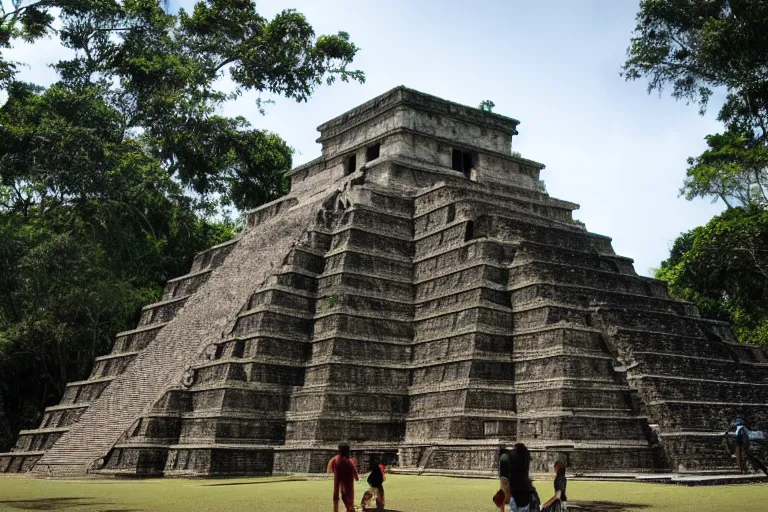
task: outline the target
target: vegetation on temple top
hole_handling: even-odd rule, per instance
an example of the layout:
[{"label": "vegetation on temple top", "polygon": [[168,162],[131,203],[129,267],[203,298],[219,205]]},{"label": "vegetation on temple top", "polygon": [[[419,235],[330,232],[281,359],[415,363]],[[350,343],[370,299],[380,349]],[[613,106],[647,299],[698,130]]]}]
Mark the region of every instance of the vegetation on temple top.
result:
[{"label": "vegetation on temple top", "polygon": [[481,101],[478,107],[480,110],[488,112],[492,112],[494,107],[495,107],[495,103],[493,101],[489,100],[484,100],[482,101]]}]

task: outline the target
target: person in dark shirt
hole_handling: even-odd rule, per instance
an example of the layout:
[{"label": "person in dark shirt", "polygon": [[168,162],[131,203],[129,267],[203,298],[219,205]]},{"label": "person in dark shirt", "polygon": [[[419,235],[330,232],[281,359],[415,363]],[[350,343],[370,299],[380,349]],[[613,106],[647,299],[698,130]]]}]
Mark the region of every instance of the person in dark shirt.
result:
[{"label": "person in dark shirt", "polygon": [[566,471],[566,463],[563,461],[557,461],[554,466],[555,471],[554,488],[554,495],[546,502],[542,506],[542,512],[565,512],[567,509],[567,503],[566,488],[567,484]]},{"label": "person in dark shirt", "polygon": [[[367,479],[368,484],[371,488],[376,490],[376,509],[383,510],[385,506],[384,497],[384,491],[383,484],[386,478],[385,473],[387,468],[383,465],[379,464],[379,459],[376,455],[372,455],[370,460],[371,472]],[[364,494],[361,504],[361,508],[365,510],[365,506],[372,498],[373,494],[369,491]]]},{"label": "person in dark shirt", "polygon": [[[732,434],[735,439],[735,453],[737,465],[742,473],[748,473],[749,469],[747,464],[748,460],[754,467],[759,469],[768,476],[768,466],[750,450],[750,431],[739,417],[734,420],[735,432]],[[731,434],[726,432],[726,440]]]},{"label": "person in dark shirt", "polygon": [[530,468],[531,456],[526,446],[521,443],[514,444],[514,456],[512,460],[512,472],[510,480],[510,486],[512,490],[512,498],[510,501],[510,510],[513,512],[527,512],[533,492],[533,486],[530,477]]},{"label": "person in dark shirt", "polygon": [[506,450],[504,446],[500,451],[499,464],[499,476],[501,488],[504,492],[504,502],[500,505],[495,495],[494,502],[503,512],[503,505],[509,503],[511,512],[527,512],[533,490],[532,483],[529,476],[530,456],[528,449],[523,443],[517,443],[512,451]]}]

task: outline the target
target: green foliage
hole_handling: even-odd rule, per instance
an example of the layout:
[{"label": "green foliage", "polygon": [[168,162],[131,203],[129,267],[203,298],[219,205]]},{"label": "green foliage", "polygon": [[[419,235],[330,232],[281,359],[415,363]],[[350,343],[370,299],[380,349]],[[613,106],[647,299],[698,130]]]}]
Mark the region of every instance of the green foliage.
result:
[{"label": "green foliage", "polygon": [[727,128],[723,133],[706,136],[708,149],[697,157],[688,159],[687,176],[680,193],[690,200],[699,197],[723,201],[728,209],[705,225],[679,236],[673,245],[670,256],[656,271],[656,276],[668,282],[671,295],[694,302],[705,316],[730,321],[741,342],[768,343],[768,199],[766,195],[768,158],[768,3],[762,0],[641,0],[636,26],[623,68],[626,80],[648,79],[648,93],[671,87],[673,98],[698,103],[703,114],[715,89],[724,89],[727,95],[717,117]]},{"label": "green foliage", "polygon": [[768,183],[768,146],[752,144],[741,135],[729,131],[722,134],[709,135],[705,138],[709,147],[700,157],[688,159],[687,177],[681,192],[688,200],[698,197],[710,197],[714,200],[721,199],[729,208],[735,205],[754,205],[764,208],[768,207],[768,198],[766,194]]},{"label": "green foliage", "polygon": [[[8,28],[8,47],[15,36],[33,40],[45,34],[54,8],[60,8],[62,28],[57,33],[63,45],[74,52],[73,58],[53,64],[62,79],[58,86],[73,95],[85,95],[103,103],[103,109],[112,112],[110,126],[119,138],[132,138],[143,144],[144,150],[159,159],[167,173],[193,192],[198,207],[209,212],[223,207],[252,208],[285,193],[283,173],[291,168],[292,149],[276,135],[253,128],[244,117],[227,118],[216,114],[225,102],[238,98],[245,90],[279,95],[306,102],[319,84],[364,79],[363,73],[347,69],[358,50],[346,33],[317,36],[303,15],[287,9],[270,21],[257,14],[253,0],[219,0],[196,3],[190,13],[182,10],[176,15],[166,13],[157,0],[48,0],[23,6],[0,17]],[[16,65],[1,60],[7,73],[0,76],[0,84],[11,87]],[[216,82],[227,73],[233,82],[232,92],[222,92]],[[48,25],[23,21],[30,12],[45,14]]]},{"label": "green foliage", "polygon": [[642,0],[637,18],[637,24],[627,52],[627,59],[623,66],[623,74],[627,80],[648,79],[648,91],[661,91],[671,85],[673,97],[698,103],[703,114],[714,89],[726,89],[727,96],[717,118],[726,125],[726,133],[707,136],[707,142],[710,148],[698,157],[689,159],[688,176],[681,191],[687,198],[706,197],[723,200],[728,207],[740,204],[765,204],[765,171],[768,158],[768,49],[768,3],[762,0]]},{"label": "green foliage", "polygon": [[[225,223],[212,223],[199,218],[178,192],[179,186],[140,153],[128,149],[105,174],[102,186],[90,181],[80,183],[81,176],[75,176],[67,186],[53,182],[50,188],[37,181],[29,183],[16,209],[0,209],[0,327],[0,385],[8,433],[31,427],[38,421],[43,407],[58,400],[66,382],[86,378],[94,356],[106,353],[115,333],[135,326],[141,306],[158,299],[163,281],[186,272],[193,253],[232,237],[234,231]],[[12,438],[0,438],[6,449]]]},{"label": "green foliage", "polygon": [[730,208],[705,225],[684,233],[675,240],[668,259],[662,263],[655,276],[667,282],[672,296],[694,302],[705,316],[731,322],[739,341],[763,344],[768,343],[768,211],[752,207],[746,208]]},{"label": "green foliage", "polygon": [[[346,33],[317,36],[302,14],[285,10],[270,21],[258,15],[252,0],[214,0],[196,3],[191,12],[168,13],[159,0],[14,0],[10,9],[0,8],[0,53],[16,40],[32,41],[50,35],[74,52],[72,58],[52,64],[60,80],[47,87],[15,81],[17,64],[0,58],[0,85],[7,93],[7,102],[0,107],[0,400],[0,450],[8,448],[19,429],[37,426],[43,407],[57,402],[67,382],[87,378],[94,356],[105,353],[117,331],[134,328],[142,306],[159,298],[164,281],[187,272],[194,253],[233,237],[238,224],[230,220],[229,211],[256,207],[285,193],[285,171],[291,168],[292,150],[278,135],[253,128],[245,118],[220,116],[222,106],[248,90],[281,95],[306,102],[317,86],[340,80],[364,81],[363,73],[346,69],[358,50]],[[227,73],[235,87],[230,93],[222,93],[217,81]],[[59,16],[60,30],[51,29],[54,16]]]},{"label": "green foliage", "polygon": [[[11,0],[9,10],[6,2],[0,2],[0,50],[10,48],[14,39],[20,39],[29,42],[47,35],[51,30],[51,26],[54,19],[50,12],[58,2],[43,0]],[[0,87],[7,86],[12,80],[17,71],[18,63],[5,60],[0,55]]]},{"label": "green foliage", "polygon": [[482,100],[478,107],[481,111],[492,112],[493,108],[495,107],[495,103],[490,100]]},{"label": "green foliage", "polygon": [[673,97],[698,103],[703,112],[715,88],[726,88],[727,96],[718,118],[737,133],[751,133],[754,139],[763,140],[768,136],[768,33],[768,3],[763,0],[641,0],[637,21],[623,68],[623,74],[628,81],[647,77],[649,92],[671,86]]}]

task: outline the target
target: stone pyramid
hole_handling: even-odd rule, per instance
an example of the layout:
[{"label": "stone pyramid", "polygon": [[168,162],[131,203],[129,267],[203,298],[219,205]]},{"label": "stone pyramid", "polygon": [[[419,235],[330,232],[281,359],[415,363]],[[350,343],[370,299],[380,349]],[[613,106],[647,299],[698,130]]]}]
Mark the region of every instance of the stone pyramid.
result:
[{"label": "stone pyramid", "polygon": [[588,232],[571,218],[578,205],[549,197],[538,179],[543,165],[510,153],[518,121],[398,87],[320,126],[322,157],[292,170],[290,194],[247,214],[247,227],[235,240],[197,254],[189,274],[169,281],[161,301],[145,307],[138,328],[117,335],[111,354],[96,358],[89,380],[69,383],[59,405],[48,408],[38,429],[21,432],[13,452],[0,455],[0,471],[60,476],[90,473],[141,475],[220,475],[323,472],[339,441],[350,442],[363,463],[372,452],[397,460],[402,469],[465,473],[494,471],[499,444],[525,441],[534,454],[534,470],[545,471],[556,457],[567,456],[574,471],[682,471],[735,467],[720,445],[720,435],[736,414],[754,423],[768,423],[768,362],[762,349],[736,343],[728,324],[702,319],[693,305],[669,298],[663,282],[636,275],[630,259],[614,254],[609,238]]}]

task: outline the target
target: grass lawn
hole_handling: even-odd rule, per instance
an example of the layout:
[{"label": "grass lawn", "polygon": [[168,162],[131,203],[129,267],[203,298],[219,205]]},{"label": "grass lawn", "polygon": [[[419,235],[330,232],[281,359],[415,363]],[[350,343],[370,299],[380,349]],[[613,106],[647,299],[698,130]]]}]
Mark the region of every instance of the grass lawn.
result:
[{"label": "grass lawn", "polygon": [[[173,512],[218,511],[308,512],[331,511],[332,482],[328,479],[248,478],[221,480],[192,480],[170,479],[142,480],[37,480],[14,477],[0,478],[0,511],[16,511],[23,510],[116,512],[143,511]],[[762,484],[707,487],[691,487],[641,483],[569,481],[568,488],[570,503],[591,510],[602,512],[640,511],[647,512],[667,512],[738,510],[768,510],[768,485]],[[403,512],[495,512],[490,498],[498,488],[495,480],[416,476],[389,475],[385,484],[387,496],[387,510]],[[543,501],[548,499],[552,484],[548,481],[537,481],[536,485]],[[356,487],[356,499],[361,498],[364,486]]]}]

